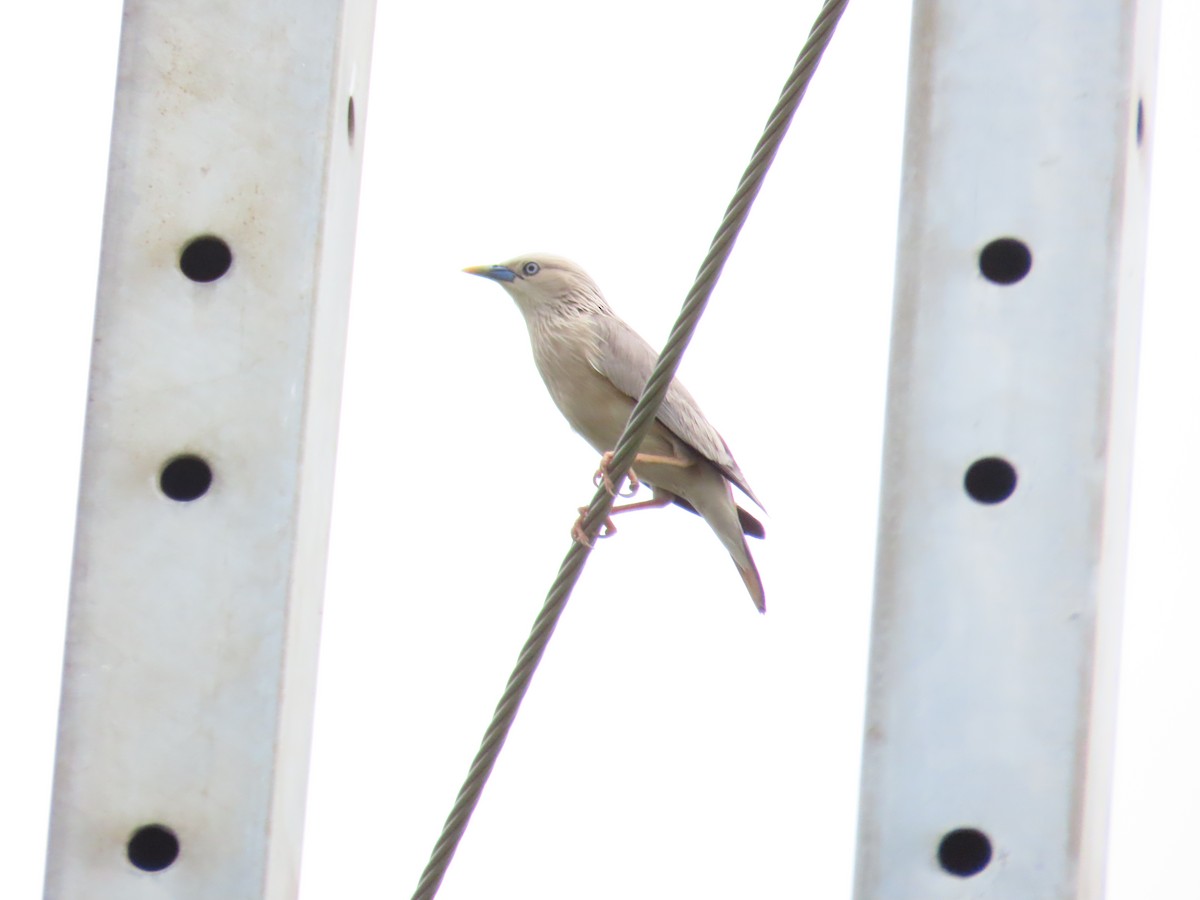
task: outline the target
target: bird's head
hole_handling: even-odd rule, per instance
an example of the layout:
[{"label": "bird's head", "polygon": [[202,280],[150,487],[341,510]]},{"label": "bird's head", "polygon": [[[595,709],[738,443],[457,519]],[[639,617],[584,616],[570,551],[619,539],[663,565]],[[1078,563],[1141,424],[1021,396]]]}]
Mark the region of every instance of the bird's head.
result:
[{"label": "bird's head", "polygon": [[610,313],[609,308],[595,283],[577,264],[563,258],[547,254],[533,254],[519,257],[498,265],[467,267],[464,272],[496,281],[511,295],[526,318],[548,315],[567,315],[585,313]]}]

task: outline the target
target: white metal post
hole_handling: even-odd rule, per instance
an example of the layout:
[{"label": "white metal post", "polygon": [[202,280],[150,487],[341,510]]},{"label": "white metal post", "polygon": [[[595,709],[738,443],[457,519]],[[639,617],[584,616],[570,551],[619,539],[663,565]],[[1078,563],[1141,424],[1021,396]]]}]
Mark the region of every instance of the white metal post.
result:
[{"label": "white metal post", "polygon": [[1000,3],[915,0],[909,98],[856,884],[857,900],[1099,898],[1103,892],[1134,399],[1158,16],[1156,0],[1010,0]]},{"label": "white metal post", "polygon": [[208,0],[128,0],[124,12],[80,496],[46,883],[47,899],[293,898],[297,888],[318,638],[374,12],[374,0],[231,3]]}]

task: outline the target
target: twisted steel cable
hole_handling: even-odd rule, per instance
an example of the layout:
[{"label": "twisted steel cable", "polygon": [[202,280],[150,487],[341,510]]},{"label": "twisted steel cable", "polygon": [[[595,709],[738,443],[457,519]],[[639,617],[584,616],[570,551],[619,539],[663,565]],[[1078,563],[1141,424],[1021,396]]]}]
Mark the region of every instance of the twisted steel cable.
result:
[{"label": "twisted steel cable", "polygon": [[[826,0],[777,102],[666,343],[645,388],[614,451],[609,470],[614,485],[621,485],[643,440],[651,426],[723,268],[808,85],[849,0]],[[565,557],[511,675],[465,781],[413,895],[413,900],[433,900],[495,763],[535,671],[591,550],[586,544],[575,542]],[[583,530],[592,542],[612,509],[614,499],[602,485],[597,491],[584,518]]]}]

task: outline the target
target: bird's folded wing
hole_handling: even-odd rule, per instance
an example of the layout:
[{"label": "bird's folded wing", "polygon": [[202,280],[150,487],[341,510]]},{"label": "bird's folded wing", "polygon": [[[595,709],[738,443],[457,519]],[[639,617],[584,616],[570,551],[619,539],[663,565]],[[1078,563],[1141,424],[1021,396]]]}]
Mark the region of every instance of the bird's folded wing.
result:
[{"label": "bird's folded wing", "polygon": [[[614,316],[602,316],[594,319],[598,338],[595,356],[590,361],[591,365],[617,388],[635,400],[641,397],[659,354],[625,322]],[[679,438],[712,463],[757,504],[761,505],[747,484],[725,441],[705,417],[690,394],[677,379],[673,379],[657,415],[660,422]]]}]

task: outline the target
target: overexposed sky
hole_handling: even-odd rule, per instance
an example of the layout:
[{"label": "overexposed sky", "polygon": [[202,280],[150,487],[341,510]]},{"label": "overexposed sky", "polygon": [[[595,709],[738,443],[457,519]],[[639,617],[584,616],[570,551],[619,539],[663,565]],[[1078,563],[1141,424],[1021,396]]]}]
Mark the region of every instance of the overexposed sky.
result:
[{"label": "overexposed sky", "polygon": [[[575,508],[591,498],[595,453],[562,422],[532,366],[523,321],[503,291],[459,269],[541,249],[575,258],[593,274],[616,309],[657,346],[663,341],[820,3],[609,3],[600,8],[548,2],[405,4],[379,0],[301,898],[410,895],[568,543]],[[852,2],[680,371],[768,507],[768,540],[751,544],[767,589],[768,615],[757,616],[727,555],[699,520],[677,509],[625,518],[617,538],[599,545],[561,622],[439,897],[849,897],[852,868],[909,25],[906,3]],[[8,625],[0,630],[0,695],[9,720],[0,780],[6,897],[40,892],[119,22],[119,2],[15,5],[0,32],[0,88],[7,117],[2,230],[7,289],[0,338],[0,400],[11,421],[0,454]],[[1195,250],[1200,179],[1200,9],[1188,0],[1164,0],[1158,99],[1152,111],[1154,171],[1109,898],[1188,897],[1199,807],[1200,581],[1196,569],[1200,395]]]}]

